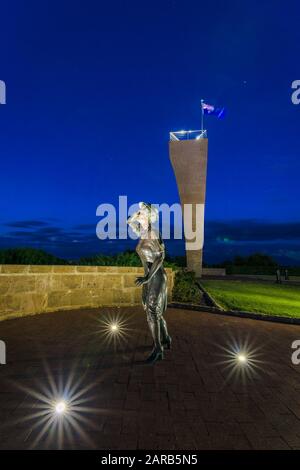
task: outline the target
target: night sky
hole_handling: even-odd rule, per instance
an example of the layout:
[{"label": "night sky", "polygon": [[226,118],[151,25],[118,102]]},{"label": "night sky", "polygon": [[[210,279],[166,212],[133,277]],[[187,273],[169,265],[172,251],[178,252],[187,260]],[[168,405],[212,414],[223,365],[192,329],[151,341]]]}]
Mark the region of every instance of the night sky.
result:
[{"label": "night sky", "polygon": [[[102,252],[121,251],[130,245],[123,241],[111,243],[99,241],[95,234],[97,206],[102,203],[117,203],[119,195],[127,195],[129,204],[143,200],[155,203],[173,203],[179,201],[175,180],[168,155],[169,130],[200,129],[200,101],[203,97],[208,103],[227,106],[227,119],[206,118],[209,142],[205,242],[205,260],[212,263],[240,254],[262,251],[287,264],[300,264],[300,158],[299,151],[300,107],[291,102],[291,83],[300,78],[299,47],[300,43],[299,6],[296,1],[200,1],[65,1],[28,1],[2,2],[0,40],[1,48],[0,77],[7,85],[7,105],[0,105],[0,150],[1,160],[0,213],[0,248],[27,246],[41,248],[59,256],[71,258]],[[183,254],[182,243],[170,242],[167,246],[170,254]]]}]

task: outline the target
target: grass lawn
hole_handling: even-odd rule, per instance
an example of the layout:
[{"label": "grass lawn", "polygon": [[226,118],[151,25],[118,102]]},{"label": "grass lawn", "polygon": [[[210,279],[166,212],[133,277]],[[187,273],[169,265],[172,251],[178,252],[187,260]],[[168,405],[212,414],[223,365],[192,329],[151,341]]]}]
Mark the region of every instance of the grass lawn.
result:
[{"label": "grass lawn", "polygon": [[218,304],[227,310],[238,310],[252,312],[256,312],[273,315],[300,318],[300,286],[295,286],[271,284],[265,284],[257,282],[253,282],[221,280],[204,280],[200,282]]}]

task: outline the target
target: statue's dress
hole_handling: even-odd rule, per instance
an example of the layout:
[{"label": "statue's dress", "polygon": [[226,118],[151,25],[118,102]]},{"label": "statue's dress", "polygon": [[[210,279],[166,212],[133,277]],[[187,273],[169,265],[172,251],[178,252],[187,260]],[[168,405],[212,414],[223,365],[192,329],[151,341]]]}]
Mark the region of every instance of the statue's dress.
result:
[{"label": "statue's dress", "polygon": [[142,288],[142,303],[147,315],[147,320],[150,325],[156,322],[164,322],[162,316],[167,307],[167,276],[163,266],[163,262],[165,255],[165,249],[164,244],[160,237],[156,238],[146,239],[141,239],[136,247],[136,251],[140,258],[144,267],[146,276],[155,263],[156,273],[151,278],[149,282],[144,284]]}]

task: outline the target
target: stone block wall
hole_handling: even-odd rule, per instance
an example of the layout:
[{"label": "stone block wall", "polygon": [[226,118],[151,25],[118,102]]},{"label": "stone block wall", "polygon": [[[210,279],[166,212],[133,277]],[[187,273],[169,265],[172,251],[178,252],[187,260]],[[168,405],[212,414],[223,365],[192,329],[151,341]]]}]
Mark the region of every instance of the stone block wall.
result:
[{"label": "stone block wall", "polygon": [[[137,276],[143,275],[143,269],[134,267],[76,266],[14,265],[0,265],[0,320],[22,316],[54,311],[80,308],[110,306],[129,306],[141,304],[141,287],[136,287],[134,283]],[[166,269],[168,278],[168,288],[169,302],[171,299],[174,278],[174,274],[171,269]]]}]

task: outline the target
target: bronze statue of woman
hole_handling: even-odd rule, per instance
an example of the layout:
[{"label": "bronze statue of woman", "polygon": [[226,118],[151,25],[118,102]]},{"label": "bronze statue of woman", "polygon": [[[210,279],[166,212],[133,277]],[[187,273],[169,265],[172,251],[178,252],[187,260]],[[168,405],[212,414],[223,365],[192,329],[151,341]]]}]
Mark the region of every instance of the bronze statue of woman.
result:
[{"label": "bronze statue of woman", "polygon": [[163,359],[164,347],[170,350],[171,344],[171,338],[168,333],[166,322],[163,315],[167,307],[167,276],[163,266],[165,255],[165,247],[160,235],[152,226],[158,218],[158,212],[156,208],[150,204],[141,202],[139,205],[139,210],[130,217],[127,222],[140,239],[136,249],[144,268],[144,276],[136,278],[136,285],[142,286],[142,301],[143,307],[146,312],[148,324],[153,338],[154,347],[146,362],[153,363]]}]

